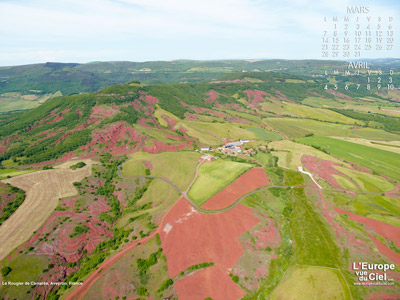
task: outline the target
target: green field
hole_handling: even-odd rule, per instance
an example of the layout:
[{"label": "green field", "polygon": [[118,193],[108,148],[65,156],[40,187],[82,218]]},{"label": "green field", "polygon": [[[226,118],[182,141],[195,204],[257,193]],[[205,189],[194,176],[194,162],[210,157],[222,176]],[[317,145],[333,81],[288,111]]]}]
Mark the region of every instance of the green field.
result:
[{"label": "green field", "polygon": [[342,104],[337,101],[336,101],[329,99],[322,98],[316,97],[306,97],[302,102],[302,104],[314,107],[342,107]]},{"label": "green field", "polygon": [[175,189],[169,184],[161,180],[153,179],[149,185],[147,191],[143,195],[136,203],[136,207],[150,206],[146,209],[143,209],[131,211],[128,210],[128,213],[124,213],[122,217],[116,222],[116,227],[129,228],[133,226],[137,232],[136,223],[129,225],[129,219],[136,217],[144,213],[148,213],[152,216],[155,221],[160,221],[162,217],[168,210],[177,199],[180,195],[176,189]]},{"label": "green field", "polygon": [[345,189],[356,191],[358,188],[353,181],[348,178],[334,174],[331,176],[336,180],[339,185]]},{"label": "green field", "polygon": [[[181,142],[171,138],[165,136],[173,136],[178,138],[182,138],[177,133],[165,130],[163,130],[157,129],[157,130],[145,127],[139,125],[135,125],[134,127],[139,130],[140,133],[146,135],[155,140],[165,142],[163,143],[170,144],[180,144]],[[165,122],[163,119],[162,120]]]},{"label": "green field", "polygon": [[321,120],[322,121],[326,121],[334,123],[337,122],[347,124],[359,124],[363,125],[364,122],[350,118],[336,112],[327,109],[319,108],[315,108],[311,109],[308,106],[291,103],[286,103],[287,107],[287,110],[292,112],[302,117],[304,117]]},{"label": "green field", "polygon": [[324,267],[296,266],[288,270],[283,280],[272,293],[268,299],[275,300],[281,300],[292,299],[301,300],[322,299],[326,300],[341,299],[341,300],[348,299],[352,299],[349,290],[343,277],[339,271],[335,269],[326,268]]},{"label": "green field", "polygon": [[253,115],[248,113],[241,112],[230,110],[222,109],[218,109],[218,111],[222,111],[226,113],[231,114],[231,115],[240,117],[244,119],[252,121],[258,123],[262,123],[262,118],[258,116]]},{"label": "green field", "polygon": [[[38,281],[42,275],[43,270],[47,268],[50,261],[50,257],[43,255],[36,255],[22,254],[13,259],[7,263],[3,260],[3,266],[8,265],[12,270],[3,281],[21,282],[25,282]],[[31,285],[23,286],[0,286],[0,296],[1,298],[5,297],[13,299],[30,299],[30,297],[27,297],[27,292],[31,289]]]},{"label": "green field", "polygon": [[196,122],[182,121],[180,124],[188,130],[187,134],[195,138],[199,139],[200,142],[206,145],[221,145],[224,138],[233,139],[257,139],[257,135],[254,133],[245,129],[248,125],[239,124],[235,123],[218,123]]},{"label": "green field", "polygon": [[127,176],[145,175],[144,173],[145,169],[143,161],[149,161],[152,165],[154,169],[150,171],[152,176],[158,176],[166,178],[170,180],[182,190],[186,189],[194,177],[196,166],[201,155],[196,152],[166,152],[155,154],[151,154],[143,152],[138,152],[129,156],[132,158],[129,161],[122,165],[122,175]]},{"label": "green field", "polygon": [[400,135],[395,134],[382,130],[370,128],[361,128],[357,129],[353,129],[351,130],[351,134],[356,137],[361,138],[376,140],[389,141],[399,141],[400,139]]},{"label": "green field", "polygon": [[356,163],[375,172],[389,177],[396,180],[400,180],[400,154],[395,153],[375,148],[340,140],[326,137],[310,137],[308,138],[304,138],[297,140],[301,143],[308,145],[316,146],[324,149],[334,156],[340,158]]},{"label": "green field", "polygon": [[157,105],[157,109],[154,111],[154,115],[157,120],[161,126],[168,127],[168,123],[161,117],[164,115],[171,119],[172,119],[178,122],[180,120],[178,117],[167,111],[162,109]]},{"label": "green field", "polygon": [[350,198],[340,193],[335,193],[327,191],[323,191],[326,198],[333,202],[335,206],[344,209],[349,210],[354,213],[360,215],[385,222],[396,226],[400,226],[400,220],[396,216],[400,216],[400,199],[393,197],[382,196],[365,194],[358,194],[354,197]]},{"label": "green field", "polygon": [[63,95],[59,91],[53,94],[52,93],[48,94],[40,95],[33,94],[23,95],[17,92],[15,93],[7,93],[0,97],[0,113],[8,112],[13,111],[26,110],[38,107],[41,104],[52,98]]},{"label": "green field", "polygon": [[260,140],[273,141],[281,140],[284,138],[278,133],[270,130],[266,130],[260,127],[250,127],[252,128],[247,128],[248,131],[250,131],[255,134]]},{"label": "green field", "polygon": [[195,182],[189,191],[188,195],[199,207],[206,201],[218,192],[227,186],[243,173],[252,167],[252,165],[248,164],[229,161],[218,160],[210,163],[206,163],[202,165],[199,169],[199,173],[197,178]]},{"label": "green field", "polygon": [[271,127],[282,133],[286,135],[290,138],[301,137],[311,133],[315,135],[324,136],[329,136],[333,135],[342,136],[348,136],[350,127],[349,125],[336,124],[307,119],[285,118],[269,118],[264,120],[264,122],[268,123]]},{"label": "green field", "polygon": [[0,179],[4,179],[10,177],[12,177],[29,173],[36,171],[34,170],[26,170],[8,169],[0,169]]},{"label": "green field", "polygon": [[393,190],[396,187],[385,179],[379,176],[363,172],[361,172],[337,166],[334,166],[337,170],[347,175],[360,186],[363,191],[375,192],[376,193],[385,192]]},{"label": "green field", "polygon": [[293,203],[292,212],[290,216],[291,220],[290,224],[294,240],[295,248],[295,259],[297,264],[307,265],[322,266],[337,268],[340,264],[340,252],[333,238],[334,234],[328,226],[329,225],[322,216],[315,212],[307,199],[309,198],[304,191],[304,189],[297,188],[292,190],[290,193],[293,199]]},{"label": "green field", "polygon": [[298,166],[302,166],[301,159],[302,155],[308,155],[312,156],[326,160],[332,160],[330,161],[340,162],[340,161],[329,155],[312,147],[286,140],[281,141],[275,141],[268,144],[268,149],[273,149],[275,150],[271,153],[279,158],[278,163],[280,167],[291,169],[297,171]]},{"label": "green field", "polygon": [[333,137],[335,138],[346,141],[358,144],[364,145],[369,147],[376,148],[400,154],[400,141],[386,141],[384,142],[358,138],[340,137]]}]

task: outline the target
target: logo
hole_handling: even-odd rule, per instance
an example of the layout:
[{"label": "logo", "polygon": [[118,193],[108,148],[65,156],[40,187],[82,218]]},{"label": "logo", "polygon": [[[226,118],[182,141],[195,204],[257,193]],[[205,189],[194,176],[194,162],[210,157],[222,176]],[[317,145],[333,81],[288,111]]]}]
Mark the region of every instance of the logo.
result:
[{"label": "logo", "polygon": [[367,286],[378,285],[394,285],[394,281],[387,272],[393,271],[395,268],[395,264],[372,264],[365,262],[352,262],[352,269],[355,273],[358,278],[358,282],[355,282],[354,285],[363,285]]}]

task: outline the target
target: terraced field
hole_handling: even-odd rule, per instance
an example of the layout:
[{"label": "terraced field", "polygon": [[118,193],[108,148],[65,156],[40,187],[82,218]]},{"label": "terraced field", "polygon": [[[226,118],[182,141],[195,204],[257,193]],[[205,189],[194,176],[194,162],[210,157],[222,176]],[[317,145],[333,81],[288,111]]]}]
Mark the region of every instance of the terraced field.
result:
[{"label": "terraced field", "polygon": [[251,127],[246,129],[249,131],[250,131],[255,134],[259,138],[257,139],[268,141],[274,141],[283,139],[283,137],[278,133],[270,130],[266,130],[262,128],[258,127]]},{"label": "terraced field", "polygon": [[281,132],[286,135],[290,138],[303,137],[308,134],[312,134],[320,136],[329,136],[333,135],[342,136],[347,136],[350,132],[350,126],[346,125],[329,123],[306,119],[284,118],[269,118],[262,120],[266,123],[279,132]]},{"label": "terraced field", "polygon": [[370,147],[327,137],[310,137],[297,140],[302,144],[316,146],[326,150],[333,156],[344,159],[348,161],[354,162],[379,174],[384,175],[396,180],[400,180],[400,155],[396,153]]},{"label": "terraced field", "polygon": [[327,109],[317,108],[311,109],[308,107],[303,105],[291,103],[285,103],[286,106],[285,109],[299,116],[324,121],[335,123],[352,124],[359,124],[363,126],[364,122],[347,117],[343,115]]},{"label": "terraced field", "polygon": [[400,154],[400,141],[383,141],[385,142],[358,138],[340,137],[332,137],[335,138],[353,143],[359,144],[388,151]]},{"label": "terraced field", "polygon": [[[361,190],[365,191],[378,193],[383,192],[387,192],[392,190],[396,187],[392,183],[381,177],[376,175],[357,171],[346,168],[335,166],[337,170],[347,175],[361,187]],[[352,188],[352,190],[358,190],[353,188]]]},{"label": "terraced field", "polygon": [[302,165],[301,161],[301,157],[306,154],[327,160],[331,160],[335,162],[339,162],[339,160],[327,154],[312,147],[287,140],[281,141],[275,141],[268,144],[268,148],[275,150],[271,153],[279,158],[278,163],[280,167],[291,169],[297,171],[298,166]]}]

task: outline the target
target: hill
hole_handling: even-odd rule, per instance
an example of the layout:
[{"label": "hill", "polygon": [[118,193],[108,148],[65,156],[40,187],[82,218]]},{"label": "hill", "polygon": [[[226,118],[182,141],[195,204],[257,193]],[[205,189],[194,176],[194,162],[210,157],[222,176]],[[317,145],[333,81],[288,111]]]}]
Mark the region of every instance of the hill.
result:
[{"label": "hill", "polygon": [[[24,241],[9,242],[0,265],[3,281],[62,282],[59,286],[44,285],[0,286],[0,297],[23,299],[75,299],[77,295],[95,299],[152,298],[182,298],[196,291],[199,299],[223,297],[225,289],[234,299],[286,298],[307,290],[312,297],[323,292],[326,298],[364,299],[374,294],[397,295],[400,285],[365,287],[353,284],[359,277],[349,267],[353,261],[396,263],[400,260],[399,222],[400,204],[398,173],[400,158],[399,92],[371,89],[335,91],[323,88],[330,78],[288,73],[264,72],[227,72],[217,79],[198,82],[148,84],[133,82],[110,86],[96,92],[55,97],[28,111],[3,114],[0,118],[0,174],[10,184],[25,180],[24,185],[47,186],[36,193],[28,191],[26,200],[22,190],[18,197],[9,197],[9,191],[18,190],[7,184],[2,187],[0,209],[7,209],[8,226],[22,226],[35,222],[37,230],[26,235]],[[25,214],[23,225],[11,216],[28,207],[30,203],[45,203],[47,215],[39,221],[33,214]],[[72,193],[57,195],[57,181],[46,179],[43,174],[53,179],[61,176]],[[66,66],[51,64],[47,68],[58,69],[83,67],[73,64]],[[320,291],[326,280],[334,281],[334,288]],[[308,274],[297,285],[292,283],[299,274]],[[396,279],[400,271],[397,266],[389,275]],[[158,63],[136,66],[154,68]],[[177,66],[194,63],[179,60]],[[52,195],[51,199],[40,196],[45,192]],[[76,286],[70,283],[83,281],[83,285]]]},{"label": "hill", "polygon": [[[326,70],[334,82],[346,83],[346,78],[340,74],[333,75],[334,70],[342,71],[347,68],[347,63],[342,61],[314,60],[221,60],[209,61],[178,60],[174,61],[138,62],[121,61],[111,62],[93,62],[84,64],[72,63],[61,63],[49,62],[40,64],[6,67],[0,67],[0,96],[1,106],[0,113],[4,112],[31,109],[56,96],[83,93],[88,93],[98,91],[108,86],[133,81],[139,81],[145,84],[156,84],[191,82],[208,82],[218,80],[228,74],[239,72],[275,72],[306,76],[322,75]],[[399,66],[399,60],[388,59],[386,60],[370,60],[371,68],[380,69],[386,72]],[[297,78],[292,82],[299,82]]]}]

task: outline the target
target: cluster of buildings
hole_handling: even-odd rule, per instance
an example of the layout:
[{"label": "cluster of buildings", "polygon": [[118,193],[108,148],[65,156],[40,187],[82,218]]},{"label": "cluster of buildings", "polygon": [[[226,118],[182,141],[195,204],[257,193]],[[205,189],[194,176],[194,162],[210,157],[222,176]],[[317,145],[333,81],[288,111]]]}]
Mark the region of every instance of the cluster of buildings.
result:
[{"label": "cluster of buildings", "polygon": [[251,148],[246,150],[242,150],[243,143],[244,144],[249,142],[249,140],[245,139],[237,141],[233,142],[229,142],[224,145],[221,147],[214,149],[211,147],[201,147],[201,151],[218,151],[225,154],[231,155],[242,154],[249,155],[253,153],[255,151]]}]

